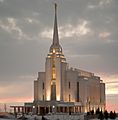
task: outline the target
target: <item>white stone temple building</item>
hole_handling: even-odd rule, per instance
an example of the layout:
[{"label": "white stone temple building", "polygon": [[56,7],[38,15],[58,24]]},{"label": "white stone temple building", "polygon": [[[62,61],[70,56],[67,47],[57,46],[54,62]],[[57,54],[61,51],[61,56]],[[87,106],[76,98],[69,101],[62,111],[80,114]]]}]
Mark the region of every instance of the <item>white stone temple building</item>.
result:
[{"label": "white stone temple building", "polygon": [[86,112],[91,110],[95,110],[98,108],[102,110],[106,109],[105,108],[105,85],[101,79],[100,77],[96,76],[92,73],[87,71],[81,70],[78,68],[71,68],[67,62],[65,56],[64,56],[62,48],[59,42],[58,30],[57,21],[57,6],[55,3],[55,13],[54,28],[52,45],[50,47],[49,52],[46,58],[45,67],[45,72],[38,72],[38,76],[37,80],[34,81],[34,98],[33,107],[35,108],[35,112],[37,113],[60,112]]}]

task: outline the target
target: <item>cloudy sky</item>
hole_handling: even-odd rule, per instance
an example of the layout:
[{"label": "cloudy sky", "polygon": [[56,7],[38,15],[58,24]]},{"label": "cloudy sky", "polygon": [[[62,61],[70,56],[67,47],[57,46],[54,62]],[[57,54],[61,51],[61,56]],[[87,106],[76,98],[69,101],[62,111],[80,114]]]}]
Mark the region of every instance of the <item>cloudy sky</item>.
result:
[{"label": "cloudy sky", "polygon": [[[0,0],[0,103],[16,102],[33,101],[33,80],[37,78],[37,71],[44,71],[45,59],[52,41],[52,34],[54,18],[54,11],[53,0]],[[70,66],[89,71],[93,72],[101,77],[106,84],[106,88],[107,98],[108,107],[112,109],[111,106],[113,106],[118,112],[118,47],[118,0],[57,0],[58,6],[58,20],[59,30],[60,42],[63,48],[64,55],[65,55]]]}]

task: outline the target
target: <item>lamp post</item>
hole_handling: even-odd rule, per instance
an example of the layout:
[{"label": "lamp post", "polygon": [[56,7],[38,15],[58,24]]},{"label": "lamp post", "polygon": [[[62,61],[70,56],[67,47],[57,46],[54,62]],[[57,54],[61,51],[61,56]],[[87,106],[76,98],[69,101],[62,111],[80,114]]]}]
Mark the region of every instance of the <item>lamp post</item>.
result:
[{"label": "lamp post", "polygon": [[31,108],[33,108],[32,112],[34,113],[32,114],[36,114],[36,110],[34,104],[33,107]]},{"label": "lamp post", "polygon": [[52,113],[55,113],[55,106],[53,104],[52,109]]}]

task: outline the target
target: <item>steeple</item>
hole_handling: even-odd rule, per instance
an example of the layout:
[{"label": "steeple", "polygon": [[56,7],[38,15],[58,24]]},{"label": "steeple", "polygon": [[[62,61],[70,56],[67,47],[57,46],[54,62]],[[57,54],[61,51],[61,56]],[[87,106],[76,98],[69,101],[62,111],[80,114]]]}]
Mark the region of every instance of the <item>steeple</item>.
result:
[{"label": "steeple", "polygon": [[54,50],[58,52],[62,52],[62,49],[59,43],[58,29],[57,20],[57,5],[58,4],[54,3],[55,7],[55,13],[54,26],[53,39],[53,40],[52,44],[50,48],[50,52],[52,52]]},{"label": "steeple", "polygon": [[58,29],[57,22],[57,4],[55,2],[55,14],[54,27],[53,40],[53,45],[54,45],[58,46],[59,44]]}]

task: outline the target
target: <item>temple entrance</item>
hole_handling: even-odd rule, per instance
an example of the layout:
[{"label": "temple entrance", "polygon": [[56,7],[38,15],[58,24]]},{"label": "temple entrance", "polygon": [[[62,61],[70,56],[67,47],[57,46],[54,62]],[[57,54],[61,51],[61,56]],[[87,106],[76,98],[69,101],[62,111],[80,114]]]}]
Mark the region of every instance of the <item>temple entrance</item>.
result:
[{"label": "temple entrance", "polygon": [[49,111],[49,107],[40,107],[40,114],[43,115],[47,114],[51,111]]},{"label": "temple entrance", "polygon": [[45,107],[40,107],[40,113],[41,115],[45,115]]}]

